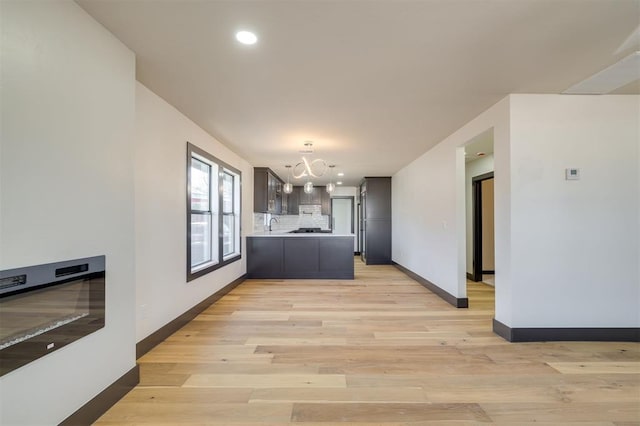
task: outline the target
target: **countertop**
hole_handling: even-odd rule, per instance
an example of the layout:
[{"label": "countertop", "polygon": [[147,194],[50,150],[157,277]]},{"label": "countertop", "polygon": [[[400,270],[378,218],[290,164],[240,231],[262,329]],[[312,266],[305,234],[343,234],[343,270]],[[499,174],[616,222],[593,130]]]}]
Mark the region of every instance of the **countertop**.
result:
[{"label": "countertop", "polygon": [[256,232],[246,235],[246,237],[288,237],[286,238],[313,237],[327,238],[334,237],[355,237],[355,234],[324,233],[289,233],[289,231],[265,231],[261,232]]}]

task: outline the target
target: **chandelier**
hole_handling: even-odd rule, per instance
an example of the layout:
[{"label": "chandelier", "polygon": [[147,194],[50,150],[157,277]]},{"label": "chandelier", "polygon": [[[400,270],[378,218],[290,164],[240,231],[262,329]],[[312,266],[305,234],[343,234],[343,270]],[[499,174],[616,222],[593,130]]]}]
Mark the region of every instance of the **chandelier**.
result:
[{"label": "chandelier", "polygon": [[[293,166],[292,175],[294,179],[308,178],[303,187],[305,193],[309,194],[313,192],[313,184],[310,178],[318,178],[324,175],[328,169],[332,171],[335,165],[328,165],[324,160],[320,159],[308,160],[306,157],[302,156],[302,161]],[[284,186],[285,193],[290,193],[293,189],[292,185],[289,182],[289,172],[292,167],[287,164],[287,182]],[[303,154],[309,154],[313,153],[312,142],[308,141],[304,143],[305,149],[299,152]],[[331,175],[329,184],[326,187],[326,192],[331,193],[335,188],[335,184],[333,184]]]},{"label": "chandelier", "polygon": [[[296,164],[293,168],[293,177],[296,179],[300,179],[306,177],[312,178],[313,177],[317,178],[323,176],[327,169],[327,165],[325,161],[321,159],[315,159],[311,161],[307,160],[307,158],[303,156],[302,161]],[[313,148],[312,150],[313,143],[309,141],[304,143],[305,149],[299,151],[304,154],[309,154],[313,153]]]},{"label": "chandelier", "polygon": [[302,157],[302,162],[297,163],[293,170],[293,178],[299,179],[305,177],[313,177],[317,178],[323,176],[327,169],[327,165],[325,161],[321,159],[314,159],[313,161],[309,161],[304,157]]}]

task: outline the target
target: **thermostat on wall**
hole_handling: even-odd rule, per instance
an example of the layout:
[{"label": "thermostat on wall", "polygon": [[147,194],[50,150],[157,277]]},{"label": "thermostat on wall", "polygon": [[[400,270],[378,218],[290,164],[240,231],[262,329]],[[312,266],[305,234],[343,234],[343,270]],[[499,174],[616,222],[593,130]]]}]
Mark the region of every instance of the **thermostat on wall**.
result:
[{"label": "thermostat on wall", "polygon": [[580,178],[580,170],[577,168],[569,168],[565,169],[565,174],[566,180],[579,180]]}]

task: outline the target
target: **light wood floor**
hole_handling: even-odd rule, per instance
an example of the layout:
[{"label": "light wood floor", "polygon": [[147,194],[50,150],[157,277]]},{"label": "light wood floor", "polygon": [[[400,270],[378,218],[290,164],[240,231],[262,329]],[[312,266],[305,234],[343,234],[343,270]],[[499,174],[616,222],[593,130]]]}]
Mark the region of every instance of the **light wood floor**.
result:
[{"label": "light wood floor", "polygon": [[310,425],[358,425],[475,424],[489,421],[513,426],[530,423],[556,425],[578,422],[590,425],[640,425],[640,344],[628,343],[509,343],[492,333],[493,287],[469,282],[470,309],[455,309],[391,266],[365,266],[356,260],[356,281],[306,280],[248,280],[140,360],[141,383],[97,421],[98,425],[279,425],[291,423]]}]

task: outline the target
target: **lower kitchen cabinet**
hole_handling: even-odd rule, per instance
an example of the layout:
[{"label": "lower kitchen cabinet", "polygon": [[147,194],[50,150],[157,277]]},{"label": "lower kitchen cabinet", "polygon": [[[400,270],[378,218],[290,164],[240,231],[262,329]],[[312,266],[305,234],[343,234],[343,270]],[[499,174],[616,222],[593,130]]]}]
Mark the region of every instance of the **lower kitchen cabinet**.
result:
[{"label": "lower kitchen cabinet", "polygon": [[348,236],[325,235],[319,236],[247,236],[247,278],[278,279],[354,279],[353,236]]},{"label": "lower kitchen cabinet", "polygon": [[250,271],[255,271],[262,275],[262,278],[275,277],[279,277],[283,272],[283,252],[284,242],[282,238],[247,238],[247,250],[248,274],[251,275]]}]

